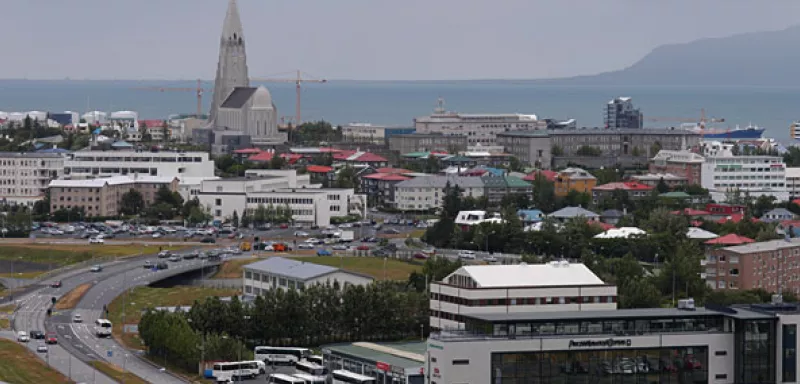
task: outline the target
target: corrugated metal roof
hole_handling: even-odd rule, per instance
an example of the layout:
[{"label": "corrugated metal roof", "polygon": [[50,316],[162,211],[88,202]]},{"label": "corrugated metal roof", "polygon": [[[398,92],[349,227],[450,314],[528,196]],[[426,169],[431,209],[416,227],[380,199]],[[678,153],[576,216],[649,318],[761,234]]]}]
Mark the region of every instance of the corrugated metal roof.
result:
[{"label": "corrugated metal roof", "polygon": [[245,266],[246,270],[267,272],[274,274],[302,280],[306,280],[332,273],[338,271],[338,268],[279,257],[271,257]]},{"label": "corrugated metal roof", "polygon": [[382,343],[380,344],[374,343],[380,348],[376,349],[369,348],[360,343],[327,345],[322,347],[323,350],[328,350],[337,354],[349,355],[367,361],[382,362],[394,367],[400,367],[406,369],[419,367],[425,364],[424,358],[420,361],[399,356],[384,352],[382,346],[412,354],[425,356],[427,347],[425,342],[411,342],[409,343]]}]

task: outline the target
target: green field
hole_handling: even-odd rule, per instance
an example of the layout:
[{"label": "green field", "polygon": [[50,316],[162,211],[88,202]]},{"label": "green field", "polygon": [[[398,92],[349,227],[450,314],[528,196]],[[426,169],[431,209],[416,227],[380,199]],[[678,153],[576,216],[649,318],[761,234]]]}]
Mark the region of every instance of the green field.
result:
[{"label": "green field", "polygon": [[407,280],[409,276],[412,272],[421,270],[421,266],[412,264],[402,261],[391,259],[386,259],[374,257],[337,257],[339,256],[327,257],[324,256],[320,257],[304,257],[295,259],[306,262],[331,266],[341,268],[345,270],[368,275],[378,280]]},{"label": "green field", "polygon": [[147,384],[148,382],[135,375],[128,371],[124,371],[119,367],[103,361],[91,361],[90,364],[98,370],[114,380],[118,382],[121,382],[133,384]]},{"label": "green field", "polygon": [[126,298],[124,294],[114,299],[108,307],[109,313],[108,319],[113,323],[113,333],[116,338],[123,341],[128,347],[140,349],[144,347],[136,334],[122,334],[122,311],[124,302],[126,306],[125,324],[137,324],[141,319],[142,311],[148,308],[183,306],[191,305],[196,300],[202,300],[210,296],[217,296],[224,297],[236,295],[239,291],[232,289],[220,289],[205,287],[179,286],[171,288],[160,288],[138,287],[128,293]]},{"label": "green field", "polygon": [[68,378],[47,366],[45,363],[24,347],[10,340],[0,339],[0,381],[17,384],[69,383]]}]

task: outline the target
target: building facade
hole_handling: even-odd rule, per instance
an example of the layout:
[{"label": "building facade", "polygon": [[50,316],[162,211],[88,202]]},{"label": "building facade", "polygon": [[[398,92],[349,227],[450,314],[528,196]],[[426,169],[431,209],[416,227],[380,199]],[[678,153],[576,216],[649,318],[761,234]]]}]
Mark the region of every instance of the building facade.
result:
[{"label": "building facade", "polygon": [[439,282],[430,283],[431,298],[430,303],[430,325],[432,329],[443,330],[465,330],[465,318],[473,314],[608,310],[617,308],[617,290],[616,286],[606,284],[582,264],[573,264],[558,261],[545,264],[536,264],[463,266]]},{"label": "building facade", "polygon": [[372,283],[374,279],[369,276],[343,270],[338,268],[280,257],[270,257],[270,258],[243,266],[243,291],[245,296],[253,297],[274,289],[302,289],[317,284],[338,284],[342,287],[349,285],[366,285]]},{"label": "building facade", "polygon": [[666,173],[675,175],[686,179],[687,184],[692,185],[700,185],[702,182],[701,176],[703,163],[705,162],[705,158],[699,154],[686,150],[661,150],[652,158],[649,164],[649,171],[653,173]]},{"label": "building facade", "polygon": [[485,190],[484,184],[480,177],[444,176],[437,176],[421,176],[395,184],[395,201],[397,209],[403,211],[424,211],[435,210],[441,208],[448,184],[452,188],[458,186],[461,191],[461,196],[477,198],[484,196]]},{"label": "building facade", "polygon": [[547,131],[511,131],[507,132],[502,132],[497,134],[497,144],[503,146],[506,152],[514,156],[524,163],[529,164],[538,169],[550,169],[552,164],[552,146],[549,140],[542,139],[542,137],[549,138]]},{"label": "building facade", "polygon": [[650,196],[655,187],[634,181],[630,181],[628,182],[614,182],[596,186],[592,190],[592,197],[595,204],[607,199],[611,199],[615,198],[615,191],[619,191],[624,193],[632,200],[638,200]]},{"label": "building facade", "polygon": [[138,191],[142,196],[145,207],[154,203],[159,189],[165,187],[174,192],[178,191],[179,178],[143,176],[138,177],[116,176],[117,177],[76,180],[52,180],[49,185],[51,212],[61,209],[82,209],[87,217],[97,216],[106,217],[120,216],[120,202],[124,194],[132,190]]},{"label": "building facade", "polygon": [[640,183],[643,184],[655,187],[663,181],[668,187],[672,188],[687,185],[687,179],[683,177],[668,173],[647,173],[649,174],[637,175],[631,176],[631,179]]},{"label": "building facade", "polygon": [[775,156],[732,156],[728,157],[706,157],[702,166],[701,177],[701,187],[708,189],[712,198],[716,201],[724,201],[728,193],[746,193],[755,198],[764,195],[777,197],[778,201],[785,201],[789,199],[789,194],[786,187],[786,166],[781,157]]},{"label": "building facade", "polygon": [[800,167],[786,167],[786,186],[788,194],[790,199],[794,199],[800,197]]},{"label": "building facade", "polygon": [[704,261],[706,282],[710,288],[721,290],[736,290],[763,289],[769,292],[776,293],[780,291],[786,291],[800,294],[800,273],[798,273],[800,266],[800,239],[795,238],[788,241],[781,239],[727,247],[709,250]]},{"label": "building facade", "polygon": [[614,129],[643,129],[643,115],[640,110],[634,107],[630,97],[619,97],[610,101],[606,104],[604,118],[605,128]]},{"label": "building facade", "polygon": [[64,162],[64,178],[73,179],[81,179],[131,175],[167,177],[214,177],[214,164],[207,152],[175,152],[165,151],[155,152],[133,151],[90,151],[78,151],[68,154]]},{"label": "building facade", "polygon": [[345,141],[351,142],[362,143],[385,144],[390,137],[397,135],[414,134],[414,127],[397,127],[381,125],[376,125],[365,123],[350,123],[341,127],[342,131],[342,136]]},{"label": "building facade", "polygon": [[414,134],[399,134],[391,136],[387,140],[390,150],[403,154],[417,152],[426,152],[437,151],[451,153],[456,153],[467,150],[468,144],[468,140],[466,136],[456,135],[430,134],[412,133]]},{"label": "building facade", "polygon": [[485,189],[485,195],[490,206],[496,206],[500,204],[504,197],[512,195],[524,195],[532,198],[533,188],[531,184],[517,177],[506,175],[495,175],[490,172],[488,172],[480,177],[484,183]]},{"label": "building facade", "polygon": [[64,158],[61,154],[41,153],[22,153],[0,152],[0,201],[6,204],[32,206],[37,201],[44,199],[46,192],[51,181],[60,178],[64,170]]},{"label": "building facade", "polygon": [[495,134],[506,131],[546,129],[548,123],[539,120],[535,114],[464,114],[446,111],[443,106],[443,101],[441,100],[433,115],[415,118],[414,123],[416,132],[424,134],[435,133],[446,135],[453,135],[466,136],[469,145],[480,144],[490,145],[495,144]]},{"label": "building facade", "polygon": [[576,191],[582,193],[591,193],[592,189],[596,186],[597,179],[590,173],[582,168],[567,168],[558,173],[554,182],[555,195],[561,197],[567,196],[570,191]]}]

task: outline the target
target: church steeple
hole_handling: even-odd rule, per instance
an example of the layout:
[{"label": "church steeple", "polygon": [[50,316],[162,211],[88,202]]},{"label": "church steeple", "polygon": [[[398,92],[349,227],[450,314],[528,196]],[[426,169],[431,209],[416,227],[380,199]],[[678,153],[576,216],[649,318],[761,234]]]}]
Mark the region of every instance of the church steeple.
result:
[{"label": "church steeple", "polygon": [[209,119],[212,125],[216,122],[218,109],[235,87],[249,87],[249,80],[246,59],[245,40],[236,0],[229,0],[227,11],[223,26],[220,44],[218,67],[215,82],[214,92]]}]

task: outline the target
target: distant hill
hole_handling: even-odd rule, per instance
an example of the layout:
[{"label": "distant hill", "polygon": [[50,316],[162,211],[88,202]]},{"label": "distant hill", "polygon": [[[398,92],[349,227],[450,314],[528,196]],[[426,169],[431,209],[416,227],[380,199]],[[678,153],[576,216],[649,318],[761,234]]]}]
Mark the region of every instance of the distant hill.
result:
[{"label": "distant hill", "polygon": [[672,44],[658,47],[632,66],[622,70],[603,73],[596,75],[557,79],[537,80],[542,83],[558,85],[669,85],[726,86],[800,86],[800,25],[783,30],[742,34],[728,37],[703,39],[683,44]]}]

